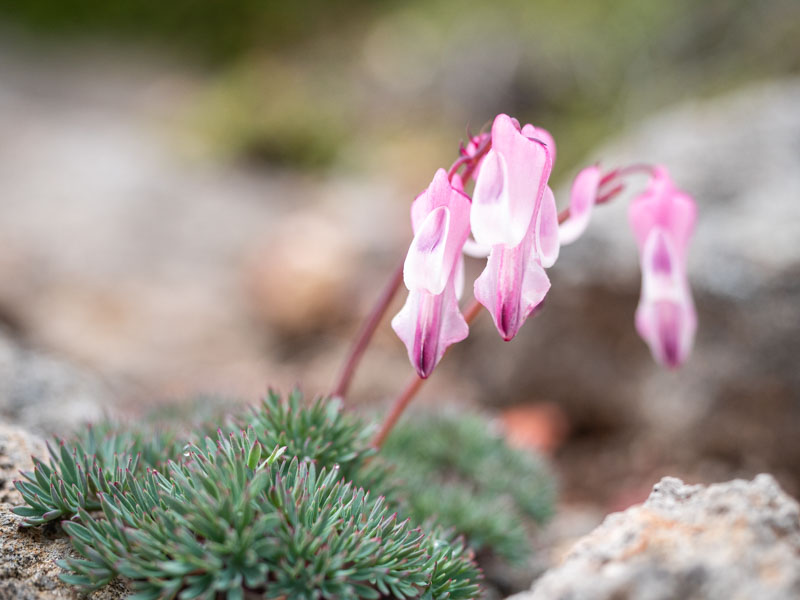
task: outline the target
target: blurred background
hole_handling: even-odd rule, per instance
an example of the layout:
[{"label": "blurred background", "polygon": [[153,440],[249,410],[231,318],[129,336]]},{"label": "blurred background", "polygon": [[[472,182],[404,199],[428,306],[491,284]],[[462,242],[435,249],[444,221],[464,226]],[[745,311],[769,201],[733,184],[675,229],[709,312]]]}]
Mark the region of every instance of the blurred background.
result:
[{"label": "blurred background", "polygon": [[[601,210],[582,242],[562,250],[545,310],[508,345],[498,338],[486,314],[479,318],[468,341],[454,348],[421,394],[417,409],[464,403],[495,417],[515,443],[549,454],[560,482],[563,506],[600,515],[643,499],[654,482],[666,474],[707,482],[771,471],[791,494],[800,494],[800,366],[800,4],[795,0],[556,1],[313,1],[0,0],[0,414],[49,432],[105,413],[134,415],[151,406],[206,394],[252,402],[270,385],[285,390],[299,381],[309,394],[329,391],[350,339],[409,242],[408,205],[439,167],[446,167],[457,157],[458,143],[502,111],[551,130],[559,147],[553,182],[559,204],[566,205],[570,178],[586,163],[664,162],[701,208],[689,266],[700,322],[695,352],[685,368],[675,373],[659,370],[632,326],[639,290],[638,260],[626,218],[627,197]],[[386,320],[367,354],[348,401],[362,411],[381,411],[410,374],[404,349]]]}]

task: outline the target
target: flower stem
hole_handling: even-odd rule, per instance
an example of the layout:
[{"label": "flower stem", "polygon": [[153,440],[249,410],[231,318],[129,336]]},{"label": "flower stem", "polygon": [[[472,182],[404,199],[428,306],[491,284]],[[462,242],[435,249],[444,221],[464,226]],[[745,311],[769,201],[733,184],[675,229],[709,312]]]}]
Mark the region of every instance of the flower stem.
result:
[{"label": "flower stem", "polygon": [[465,184],[477,166],[480,161],[488,152],[491,148],[491,139],[489,136],[476,151],[472,156],[463,156],[455,161],[448,171],[448,179],[452,181],[454,176],[462,166],[467,165],[463,174],[461,174],[461,179]]},{"label": "flower stem", "polygon": [[615,197],[625,189],[625,185],[621,183],[606,192],[605,192],[598,197],[595,202],[596,205],[600,205],[608,202]]},{"label": "flower stem", "polygon": [[636,163],[627,166],[615,169],[605,174],[601,179],[599,183],[600,187],[606,185],[612,181],[619,178],[634,174],[640,174],[653,175],[653,168],[651,165],[642,163]]},{"label": "flower stem", "polygon": [[332,396],[343,398],[346,394],[356,369],[370,341],[382,318],[392,301],[403,280],[403,262],[400,263],[393,272],[391,277],[361,328],[349,351],[338,377],[337,382],[331,394]]},{"label": "flower stem", "polygon": [[[422,386],[426,380],[414,374],[392,405],[388,414],[381,425],[380,429],[373,439],[370,445],[379,450],[387,437],[398,421],[400,417]],[[482,306],[477,300],[473,300],[464,313],[464,317],[467,324],[471,324],[475,319],[481,310]]]},{"label": "flower stem", "polygon": [[383,444],[386,438],[393,428],[408,405],[422,386],[425,380],[414,374],[401,393],[395,400],[391,408],[389,413],[381,425],[380,429],[373,439],[371,445],[378,450]]}]

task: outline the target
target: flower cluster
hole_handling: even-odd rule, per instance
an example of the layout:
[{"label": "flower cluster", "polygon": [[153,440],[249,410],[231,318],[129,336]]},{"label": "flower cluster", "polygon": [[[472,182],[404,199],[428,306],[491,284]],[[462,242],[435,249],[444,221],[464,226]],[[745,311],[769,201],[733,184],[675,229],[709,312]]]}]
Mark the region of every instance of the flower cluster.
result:
[{"label": "flower cluster", "polygon": [[[421,378],[429,376],[449,346],[468,337],[468,324],[458,305],[464,286],[464,254],[489,259],[473,286],[475,299],[489,311],[499,334],[506,341],[513,339],[526,319],[541,305],[551,285],[545,270],[555,264],[561,246],[576,241],[587,228],[594,206],[609,201],[624,189],[623,176],[642,170],[652,177],[646,190],[631,202],[630,219],[640,251],[643,279],[641,300],[636,315],[636,326],[658,362],[673,367],[685,361],[692,344],[696,319],[686,275],[687,246],[697,212],[692,198],[676,189],[664,167],[634,166],[603,173],[597,164],[586,168],[573,181],[569,208],[560,215],[548,181],[557,150],[550,133],[502,114],[495,118],[490,132],[472,137],[449,172],[439,169],[427,189],[416,198],[410,211],[414,236],[404,264],[404,281],[410,296],[391,324],[406,346],[410,361]],[[471,197],[465,193],[465,184],[474,181]]]}]

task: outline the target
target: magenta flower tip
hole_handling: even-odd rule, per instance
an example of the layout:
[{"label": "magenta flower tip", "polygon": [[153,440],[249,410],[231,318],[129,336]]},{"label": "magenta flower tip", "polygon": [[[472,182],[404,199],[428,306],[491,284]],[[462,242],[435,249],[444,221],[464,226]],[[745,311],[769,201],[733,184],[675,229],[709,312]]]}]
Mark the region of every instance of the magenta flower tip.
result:
[{"label": "magenta flower tip", "polygon": [[694,200],[674,186],[665,167],[656,167],[647,189],[630,204],[629,219],[639,248],[642,277],[642,289],[635,320],[637,330],[648,345],[656,362],[673,369],[683,364],[691,352],[697,325],[697,317],[688,282],[687,269],[688,246],[694,227],[697,209]]},{"label": "magenta flower tip", "polygon": [[489,310],[499,334],[506,341],[513,339],[528,316],[543,299],[551,284],[543,269],[554,265],[560,249],[557,209],[553,193],[547,184],[556,147],[549,133],[528,124],[521,128],[517,121],[505,115],[497,115],[492,128],[492,148],[485,157],[475,187],[471,217],[472,231],[476,242],[491,249],[485,270],[475,282],[475,298]]},{"label": "magenta flower tip", "polygon": [[410,292],[406,303],[392,321],[392,327],[406,346],[410,361],[421,378],[429,376],[449,345],[462,340],[468,336],[468,325],[459,311],[457,297],[463,284],[463,261],[461,253],[469,232],[470,201],[458,184],[452,186],[444,169],[439,169],[429,187],[413,202],[411,212],[414,235],[404,266],[404,281]]},{"label": "magenta flower tip", "polygon": [[601,177],[600,166],[592,165],[580,171],[573,182],[570,194],[569,217],[559,228],[560,242],[564,245],[570,244],[579,239],[588,226],[593,208],[597,200]]}]

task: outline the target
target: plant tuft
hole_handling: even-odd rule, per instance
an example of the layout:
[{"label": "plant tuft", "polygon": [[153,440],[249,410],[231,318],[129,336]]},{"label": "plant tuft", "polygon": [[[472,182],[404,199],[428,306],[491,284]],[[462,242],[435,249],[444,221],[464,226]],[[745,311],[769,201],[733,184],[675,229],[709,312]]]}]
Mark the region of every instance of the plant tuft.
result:
[{"label": "plant tuft", "polygon": [[[78,554],[58,563],[66,570],[61,579],[86,591],[103,587],[119,576],[129,580],[135,599],[287,598],[371,599],[388,598],[466,599],[478,596],[481,577],[472,549],[452,531],[405,516],[402,502],[374,493],[389,489],[391,472],[368,445],[369,432],[356,418],[343,414],[338,403],[320,399],[306,405],[298,391],[283,400],[272,391],[257,409],[218,428],[218,433],[179,444],[175,432],[151,436],[107,424],[84,431],[75,439],[52,448],[49,462],[40,461],[18,486],[27,504],[14,510],[31,526],[59,519]],[[364,480],[385,485],[366,491]]]}]

